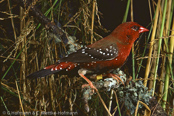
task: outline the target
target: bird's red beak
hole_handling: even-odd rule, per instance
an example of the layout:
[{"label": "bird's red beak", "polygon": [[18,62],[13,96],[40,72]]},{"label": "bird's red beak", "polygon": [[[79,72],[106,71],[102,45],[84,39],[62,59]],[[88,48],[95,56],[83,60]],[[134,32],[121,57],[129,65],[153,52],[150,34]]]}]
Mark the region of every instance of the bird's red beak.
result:
[{"label": "bird's red beak", "polygon": [[143,27],[142,25],[139,29],[139,33],[141,33],[149,31],[148,29]]}]

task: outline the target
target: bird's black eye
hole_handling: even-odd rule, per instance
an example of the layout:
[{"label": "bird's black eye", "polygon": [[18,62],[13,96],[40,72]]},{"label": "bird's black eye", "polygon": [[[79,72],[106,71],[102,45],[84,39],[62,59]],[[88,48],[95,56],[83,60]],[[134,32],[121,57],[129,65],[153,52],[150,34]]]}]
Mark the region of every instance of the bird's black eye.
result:
[{"label": "bird's black eye", "polygon": [[132,26],[131,29],[135,31],[138,31],[139,29],[139,27],[137,26]]}]

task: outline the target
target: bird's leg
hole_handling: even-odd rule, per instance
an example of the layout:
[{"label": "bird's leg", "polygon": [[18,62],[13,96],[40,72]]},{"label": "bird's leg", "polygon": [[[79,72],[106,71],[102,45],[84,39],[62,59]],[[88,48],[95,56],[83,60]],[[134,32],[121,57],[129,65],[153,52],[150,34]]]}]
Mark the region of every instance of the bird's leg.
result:
[{"label": "bird's leg", "polygon": [[108,73],[108,76],[111,77],[119,82],[120,80],[123,85],[124,85],[124,83],[118,75],[114,74]]},{"label": "bird's leg", "polygon": [[97,91],[99,91],[97,89],[93,84],[88,78],[84,76],[87,72],[89,70],[84,69],[80,69],[78,72],[79,75],[88,82],[89,86],[93,89]]}]

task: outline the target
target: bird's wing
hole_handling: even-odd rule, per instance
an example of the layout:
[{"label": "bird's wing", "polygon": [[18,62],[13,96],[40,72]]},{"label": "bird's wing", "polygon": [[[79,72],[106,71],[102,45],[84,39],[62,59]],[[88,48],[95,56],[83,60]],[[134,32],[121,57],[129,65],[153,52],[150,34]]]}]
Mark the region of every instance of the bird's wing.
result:
[{"label": "bird's wing", "polygon": [[102,61],[111,60],[117,57],[118,55],[118,49],[116,44],[111,44],[111,45],[100,48],[95,48],[85,47],[80,49],[75,52],[68,55],[60,60],[60,62],[68,62],[83,63],[95,61]]}]

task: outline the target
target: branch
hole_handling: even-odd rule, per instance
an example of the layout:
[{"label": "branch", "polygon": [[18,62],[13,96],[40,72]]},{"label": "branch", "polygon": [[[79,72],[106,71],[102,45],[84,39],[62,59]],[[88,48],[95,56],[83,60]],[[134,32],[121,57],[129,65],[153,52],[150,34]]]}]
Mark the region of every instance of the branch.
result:
[{"label": "branch", "polygon": [[[162,109],[161,105],[159,105],[155,97],[152,97],[152,90],[150,91],[149,92],[148,88],[143,86],[142,79],[140,82],[140,80],[135,82],[131,81],[130,85],[126,84],[127,86],[124,87],[119,85],[123,84],[121,83],[112,78],[105,78],[107,79],[100,80],[96,82],[93,83],[97,89],[104,91],[111,91],[111,89],[116,89],[119,101],[119,103],[123,103],[128,112],[132,115],[135,113],[136,108],[140,114],[143,114],[146,108],[144,104],[148,107],[152,114],[150,115],[155,116],[157,116],[162,114],[164,116],[168,116],[166,112]],[[91,99],[94,92],[90,87],[86,88],[83,88],[83,92],[84,108],[85,108],[88,113],[90,109],[89,107],[88,102]],[[124,83],[130,82],[130,80],[128,78],[126,81],[126,75],[122,72],[124,71],[115,70],[113,73],[121,76],[119,76],[123,82]],[[136,107],[139,101],[141,101],[141,105],[140,103],[137,108]],[[124,112],[126,111],[124,108]]]},{"label": "branch", "polygon": [[29,10],[29,14],[32,16],[36,17],[42,25],[44,25],[46,29],[47,30],[53,33],[56,37],[55,39],[57,40],[55,41],[62,42],[66,45],[68,41],[68,37],[66,33],[65,34],[64,30],[59,27],[53,22],[51,22],[51,20],[46,17],[39,9],[37,9],[35,5],[37,3],[30,1],[32,0],[13,0],[17,3],[22,7],[25,9],[28,9]]}]

